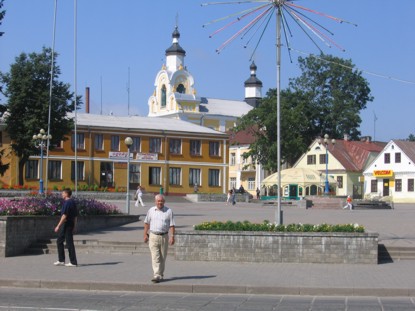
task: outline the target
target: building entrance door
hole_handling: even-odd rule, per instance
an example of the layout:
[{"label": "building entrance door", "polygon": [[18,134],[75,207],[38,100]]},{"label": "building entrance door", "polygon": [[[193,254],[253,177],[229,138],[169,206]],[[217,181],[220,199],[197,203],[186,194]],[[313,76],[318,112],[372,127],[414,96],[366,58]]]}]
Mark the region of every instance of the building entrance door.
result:
[{"label": "building entrance door", "polygon": [[389,179],[383,179],[383,196],[389,196]]},{"label": "building entrance door", "polygon": [[101,162],[100,167],[100,187],[113,187],[113,167],[112,162]]}]

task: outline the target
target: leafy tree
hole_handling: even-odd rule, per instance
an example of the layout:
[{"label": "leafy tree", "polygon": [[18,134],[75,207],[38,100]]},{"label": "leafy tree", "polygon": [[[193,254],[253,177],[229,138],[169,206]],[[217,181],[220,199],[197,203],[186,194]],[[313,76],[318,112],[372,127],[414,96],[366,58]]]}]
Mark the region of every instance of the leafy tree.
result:
[{"label": "leafy tree", "polygon": [[[366,108],[366,104],[374,99],[370,96],[370,90],[367,81],[362,77],[360,72],[353,70],[354,66],[350,60],[345,60],[331,56],[322,56],[318,58],[311,56],[305,58],[298,58],[302,74],[297,78],[290,79],[289,87],[281,92],[280,97],[281,121],[281,161],[291,166],[303,154],[314,139],[327,133],[332,138],[342,138],[346,133],[353,139],[357,139],[361,133],[358,131],[361,121],[359,114],[361,110]],[[248,130],[255,136],[256,140],[251,146],[250,152],[246,153],[245,157],[251,157],[261,163],[266,170],[277,171],[277,136],[276,89],[270,89],[262,100],[260,106],[252,110],[240,119],[236,130]]]},{"label": "leafy tree", "polygon": [[415,141],[415,135],[414,134],[410,134],[407,140],[410,141]]},{"label": "leafy tree", "polygon": [[[4,18],[5,14],[5,10],[1,10],[3,11],[0,10],[0,27],[1,26],[3,18]],[[3,5],[4,0],[0,0],[0,9],[4,6]],[[0,35],[1,37],[4,33],[5,32],[1,32],[0,30]]]},{"label": "leafy tree", "polygon": [[[44,47],[41,53],[33,53],[29,54],[23,53],[15,59],[15,63],[11,65],[9,73],[4,74],[0,74],[0,78],[5,86],[5,94],[8,100],[6,105],[7,111],[4,118],[6,125],[6,131],[10,137],[12,150],[19,158],[19,184],[23,186],[23,169],[25,164],[31,155],[39,154],[39,150],[36,147],[33,141],[33,135],[39,133],[39,129],[48,129],[49,104],[50,100],[50,74],[52,58],[51,56],[52,50]],[[50,132],[52,135],[50,146],[57,145],[64,139],[64,135],[69,133],[73,126],[73,120],[67,118],[67,113],[74,111],[73,94],[69,91],[70,85],[57,81],[60,74],[60,68],[54,64],[52,96],[51,107]],[[55,63],[56,63],[57,54],[55,54]]]}]

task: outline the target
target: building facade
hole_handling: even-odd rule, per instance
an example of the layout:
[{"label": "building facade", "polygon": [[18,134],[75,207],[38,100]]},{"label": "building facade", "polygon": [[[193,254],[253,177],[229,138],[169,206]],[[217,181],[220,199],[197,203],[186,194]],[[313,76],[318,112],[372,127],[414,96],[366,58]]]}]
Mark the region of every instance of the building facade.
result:
[{"label": "building facade", "polygon": [[[24,184],[30,187],[39,187],[39,179],[43,176],[44,184],[49,189],[58,189],[75,186],[75,176],[79,187],[92,187],[124,190],[127,186],[127,171],[128,155],[130,155],[130,190],[140,184],[149,192],[157,193],[161,191],[167,194],[180,195],[193,192],[195,184],[201,192],[220,193],[226,191],[228,179],[228,136],[224,133],[183,121],[172,119],[165,120],[143,117],[122,117],[78,113],[76,118],[77,122],[76,142],[77,146],[75,150],[75,132],[69,134],[61,144],[51,149],[48,154],[44,151],[43,165],[40,156],[31,156],[24,168]],[[0,182],[9,186],[18,185],[17,159],[11,156],[9,169]],[[4,149],[9,150],[10,140],[7,140],[7,133],[2,132]],[[130,136],[133,142],[129,152],[124,140]],[[43,173],[39,170],[43,167]]]},{"label": "building facade", "polygon": [[387,198],[391,201],[397,203],[415,203],[415,191],[414,187],[415,175],[415,142],[398,140],[391,140],[368,168],[363,172],[364,180],[364,189],[365,197],[370,198]]},{"label": "building facade", "polygon": [[319,187],[311,189],[305,189],[305,195],[317,195],[325,193],[325,174],[327,169],[327,175],[333,178],[337,181],[336,187],[330,187],[329,193],[332,195],[344,196],[351,195],[355,198],[362,198],[364,193],[362,176],[364,171],[382,150],[386,143],[379,142],[372,142],[367,138],[360,141],[351,141],[347,139],[333,141],[329,140],[326,144],[317,139],[311,144],[306,153],[302,155],[298,161],[294,164],[293,168],[307,168],[322,172],[321,179]]}]

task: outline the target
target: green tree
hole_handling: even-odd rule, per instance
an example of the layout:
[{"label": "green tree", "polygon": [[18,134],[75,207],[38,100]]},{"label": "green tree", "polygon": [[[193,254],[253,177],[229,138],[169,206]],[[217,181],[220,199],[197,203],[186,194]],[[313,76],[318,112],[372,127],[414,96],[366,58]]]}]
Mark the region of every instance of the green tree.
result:
[{"label": "green tree", "polygon": [[[10,72],[5,74],[0,74],[0,79],[4,83],[7,102],[5,105],[7,109],[4,118],[6,125],[5,131],[10,135],[12,151],[19,157],[19,184],[23,186],[23,169],[25,164],[31,155],[39,154],[39,150],[36,147],[33,141],[33,135],[39,133],[39,130],[48,128],[50,94],[50,74],[52,58],[51,56],[52,52],[50,48],[43,48],[41,53],[20,54],[10,68]],[[66,117],[68,113],[74,111],[73,94],[69,91],[70,85],[59,81],[60,69],[56,64],[57,55],[55,52],[55,60],[53,78],[51,107],[50,130],[52,137],[50,142],[50,146],[57,145],[64,139],[64,135],[69,133],[73,126],[73,120]]]},{"label": "green tree", "polygon": [[[280,97],[281,119],[281,157],[282,163],[287,163],[290,167],[303,154],[314,139],[327,133],[332,138],[343,138],[344,134],[348,134],[352,139],[356,139],[360,136],[359,128],[361,121],[359,114],[361,110],[366,108],[366,103],[373,100],[367,81],[362,77],[360,72],[353,70],[354,66],[350,60],[345,60],[331,56],[322,56],[318,58],[311,56],[304,58],[298,58],[302,74],[297,78],[290,79],[289,87],[281,92]],[[255,136],[256,140],[251,146],[250,152],[246,153],[246,157],[250,156],[263,165],[266,170],[277,171],[277,136],[276,89],[270,89],[262,100],[260,106],[252,110],[240,119],[236,130],[248,130]]]},{"label": "green tree", "polygon": [[415,135],[414,134],[410,134],[407,140],[410,141],[415,141]]},{"label": "green tree", "polygon": [[[0,0],[0,26],[2,25],[2,21],[5,15],[5,10],[1,10],[1,9],[3,6],[3,4],[4,0]],[[1,32],[0,30],[0,35],[1,37],[4,33],[5,32]]]}]

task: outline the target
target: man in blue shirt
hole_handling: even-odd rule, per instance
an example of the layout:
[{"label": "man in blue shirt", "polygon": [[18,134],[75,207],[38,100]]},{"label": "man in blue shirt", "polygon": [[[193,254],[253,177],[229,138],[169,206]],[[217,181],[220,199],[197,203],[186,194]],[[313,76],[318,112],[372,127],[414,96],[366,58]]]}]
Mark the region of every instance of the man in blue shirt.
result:
[{"label": "man in blue shirt", "polygon": [[[58,261],[53,264],[58,266],[77,267],[77,261],[75,249],[73,239],[73,233],[75,232],[77,220],[78,212],[75,202],[71,197],[72,193],[71,189],[67,188],[62,191],[62,197],[64,201],[61,213],[61,217],[59,222],[54,231],[58,234],[57,242],[58,256]],[[65,265],[65,257],[64,244],[65,240],[68,251],[70,262]]]}]

